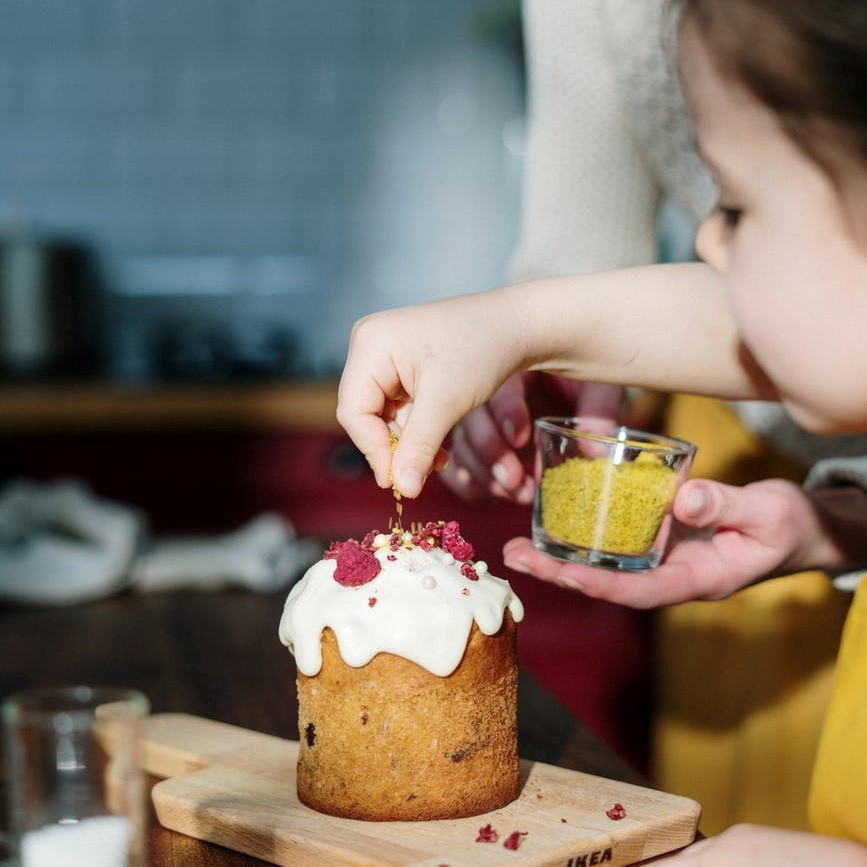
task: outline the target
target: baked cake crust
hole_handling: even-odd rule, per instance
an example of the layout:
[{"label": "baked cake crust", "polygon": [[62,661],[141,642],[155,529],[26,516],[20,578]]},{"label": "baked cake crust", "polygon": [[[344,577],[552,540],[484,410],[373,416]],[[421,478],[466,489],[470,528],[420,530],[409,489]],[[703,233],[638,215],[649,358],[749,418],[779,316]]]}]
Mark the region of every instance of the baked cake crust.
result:
[{"label": "baked cake crust", "polygon": [[301,802],[320,812],[354,819],[415,821],[470,816],[501,808],[519,796],[520,766],[517,745],[517,655],[515,623],[507,609],[499,632],[486,636],[473,622],[465,652],[458,667],[447,677],[435,675],[414,662],[386,652],[379,653],[363,667],[351,667],[343,661],[334,632],[328,627],[322,632],[322,667],[314,677],[298,672],[300,750],[296,791]]}]

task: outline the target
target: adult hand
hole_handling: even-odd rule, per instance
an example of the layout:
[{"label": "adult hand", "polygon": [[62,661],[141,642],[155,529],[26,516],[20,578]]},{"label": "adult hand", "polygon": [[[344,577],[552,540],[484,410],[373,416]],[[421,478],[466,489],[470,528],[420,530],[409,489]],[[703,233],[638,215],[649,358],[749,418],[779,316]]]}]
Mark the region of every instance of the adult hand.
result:
[{"label": "adult hand", "polygon": [[548,374],[531,372],[518,374],[507,380],[484,405],[472,411],[458,423],[452,431],[448,466],[441,475],[445,484],[465,500],[476,500],[492,495],[525,504],[532,502],[535,488],[528,446],[532,445],[534,418],[540,415],[588,416],[598,418],[617,419],[624,390],[618,386],[583,383]]},{"label": "adult hand", "polygon": [[854,842],[802,832],[752,825],[743,824],[733,826],[717,836],[701,840],[673,854],[653,859],[653,863],[686,867],[729,867],[733,865],[754,864],[763,867],[813,867],[818,864],[832,864],[836,867],[867,867],[867,848]]},{"label": "adult hand", "polygon": [[[642,574],[602,569],[554,559],[535,549],[528,538],[511,539],[504,547],[505,564],[514,570],[531,573],[541,579],[581,591],[588,596],[642,609],[692,600],[718,600],[762,578],[814,568],[836,568],[844,566],[853,549],[844,550],[853,508],[859,510],[861,530],[867,522],[867,496],[857,488],[829,489],[808,494],[797,485],[779,479],[763,480],[741,488],[707,480],[688,480],[679,491],[673,507],[675,522],[667,553],[659,567]],[[848,517],[835,517],[835,509],[825,507],[845,495]]]}]

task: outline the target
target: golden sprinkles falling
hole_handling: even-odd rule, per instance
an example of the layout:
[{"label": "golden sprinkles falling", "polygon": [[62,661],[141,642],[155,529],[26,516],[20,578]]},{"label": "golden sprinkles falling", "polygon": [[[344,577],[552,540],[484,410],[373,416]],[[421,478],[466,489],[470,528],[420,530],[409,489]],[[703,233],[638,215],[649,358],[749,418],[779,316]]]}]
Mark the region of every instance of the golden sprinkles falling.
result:
[{"label": "golden sprinkles falling", "polygon": [[[402,530],[402,515],[403,507],[401,494],[394,484],[394,480],[391,466],[389,466],[389,480],[392,486],[392,490],[395,502],[396,517],[394,519],[390,518],[388,524],[389,530]],[[399,439],[397,432],[393,429],[389,428],[391,451],[392,456],[394,455]]]}]

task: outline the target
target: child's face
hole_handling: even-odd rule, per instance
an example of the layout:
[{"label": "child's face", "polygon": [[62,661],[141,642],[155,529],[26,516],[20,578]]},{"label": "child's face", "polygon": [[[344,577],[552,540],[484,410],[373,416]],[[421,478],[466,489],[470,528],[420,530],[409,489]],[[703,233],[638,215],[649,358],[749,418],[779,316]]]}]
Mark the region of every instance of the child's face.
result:
[{"label": "child's face", "polygon": [[820,432],[867,430],[867,245],[856,240],[852,221],[867,221],[867,200],[863,178],[852,178],[861,198],[845,206],[830,177],[785,134],[775,115],[738,84],[717,74],[692,23],[687,20],[681,38],[681,65],[683,82],[699,148],[709,164],[720,191],[719,208],[701,224],[696,241],[697,254],[724,278],[731,308],[746,347],[775,384],[795,421]]}]

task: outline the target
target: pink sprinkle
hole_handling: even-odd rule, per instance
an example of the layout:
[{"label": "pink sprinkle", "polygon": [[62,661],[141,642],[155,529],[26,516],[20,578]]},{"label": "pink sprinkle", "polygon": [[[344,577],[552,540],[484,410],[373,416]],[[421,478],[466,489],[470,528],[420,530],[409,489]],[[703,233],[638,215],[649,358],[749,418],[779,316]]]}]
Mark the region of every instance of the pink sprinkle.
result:
[{"label": "pink sprinkle", "polygon": [[421,580],[421,584],[423,588],[429,590],[434,589],[437,585],[436,579],[431,575],[424,575]]}]

